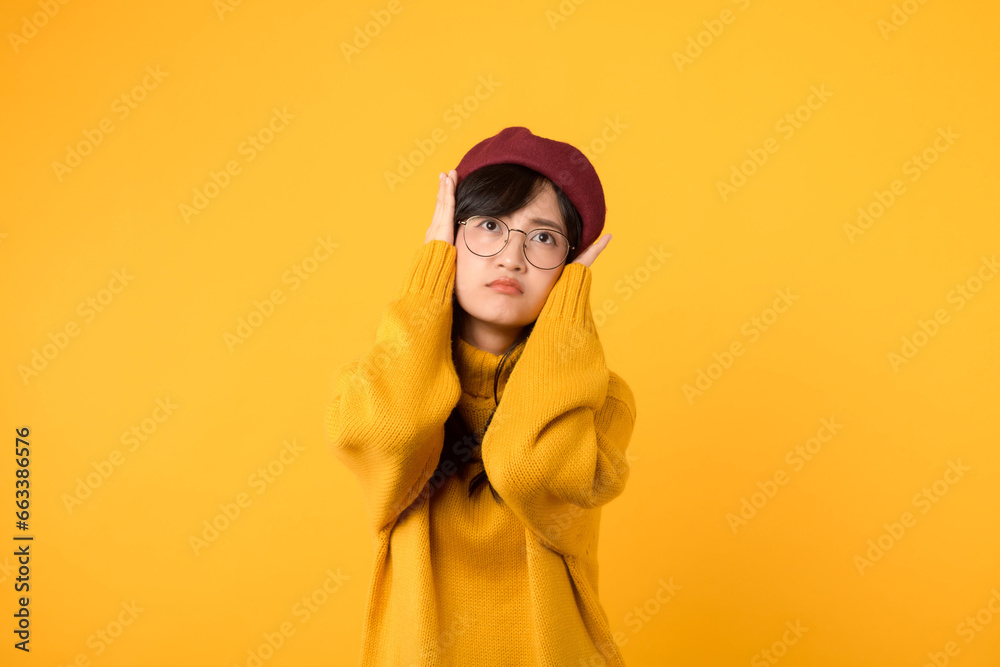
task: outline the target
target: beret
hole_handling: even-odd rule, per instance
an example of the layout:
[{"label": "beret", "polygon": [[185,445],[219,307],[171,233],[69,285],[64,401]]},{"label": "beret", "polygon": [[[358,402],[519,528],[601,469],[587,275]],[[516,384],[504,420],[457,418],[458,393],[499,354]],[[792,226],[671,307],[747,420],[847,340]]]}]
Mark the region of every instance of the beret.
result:
[{"label": "beret", "polygon": [[582,235],[577,252],[581,252],[590,246],[600,235],[604,225],[606,208],[603,188],[595,169],[586,156],[577,148],[567,143],[534,135],[528,128],[517,126],[505,128],[495,135],[479,142],[465,154],[456,168],[459,183],[470,173],[482,167],[495,164],[512,163],[528,167],[542,174],[558,186],[566,195],[580,214],[582,225]]}]

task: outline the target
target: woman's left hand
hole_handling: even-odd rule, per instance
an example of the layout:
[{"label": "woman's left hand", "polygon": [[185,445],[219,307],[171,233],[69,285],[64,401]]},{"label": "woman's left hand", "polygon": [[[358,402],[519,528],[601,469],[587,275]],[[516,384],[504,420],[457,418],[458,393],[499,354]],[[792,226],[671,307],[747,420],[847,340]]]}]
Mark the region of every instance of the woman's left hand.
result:
[{"label": "woman's left hand", "polygon": [[578,255],[578,257],[570,263],[580,263],[590,267],[595,259],[608,244],[611,239],[611,234],[605,234],[596,241],[589,247]]}]

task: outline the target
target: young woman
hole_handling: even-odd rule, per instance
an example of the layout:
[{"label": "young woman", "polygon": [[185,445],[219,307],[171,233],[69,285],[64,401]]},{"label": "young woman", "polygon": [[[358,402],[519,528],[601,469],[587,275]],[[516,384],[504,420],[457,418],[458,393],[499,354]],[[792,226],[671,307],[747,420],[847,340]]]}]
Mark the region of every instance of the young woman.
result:
[{"label": "young woman", "polygon": [[376,552],[362,640],[362,665],[624,665],[605,612],[599,602],[597,548],[601,507],[622,493],[629,471],[625,453],[634,426],[636,406],[628,385],[606,365],[589,304],[592,265],[611,237],[598,238],[605,218],[604,192],[590,161],[576,148],[513,126],[477,144],[449,174],[440,174],[437,204],[426,237],[395,300],[385,310],[372,348],[340,371],[327,413],[327,434],[335,454],[360,480]]}]

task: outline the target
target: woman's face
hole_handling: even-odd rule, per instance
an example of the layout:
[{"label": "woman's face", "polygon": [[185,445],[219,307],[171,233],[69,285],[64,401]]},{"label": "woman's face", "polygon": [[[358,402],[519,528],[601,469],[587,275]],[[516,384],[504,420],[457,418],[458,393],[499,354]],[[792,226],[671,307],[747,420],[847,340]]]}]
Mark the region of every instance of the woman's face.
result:
[{"label": "woman's face", "polygon": [[[456,265],[455,292],[459,304],[468,316],[466,326],[483,327],[507,334],[512,340],[522,328],[535,320],[543,307],[550,291],[561,275],[565,263],[554,269],[542,270],[529,263],[524,256],[525,235],[513,231],[517,229],[528,233],[538,227],[554,228],[566,235],[567,231],[552,185],[546,184],[529,204],[507,216],[498,216],[511,230],[509,241],[502,251],[493,256],[483,257],[471,252],[465,242],[466,225],[459,225],[455,243],[457,252]],[[498,278],[507,278],[517,281],[521,290],[509,293],[489,285]]]}]

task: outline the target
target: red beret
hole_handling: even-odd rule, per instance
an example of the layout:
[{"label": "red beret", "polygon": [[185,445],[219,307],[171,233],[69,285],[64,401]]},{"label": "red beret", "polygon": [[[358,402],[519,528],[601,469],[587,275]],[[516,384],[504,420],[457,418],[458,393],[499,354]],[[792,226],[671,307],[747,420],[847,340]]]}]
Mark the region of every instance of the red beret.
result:
[{"label": "red beret", "polygon": [[577,253],[581,252],[590,246],[600,235],[604,225],[606,210],[604,194],[600,180],[592,164],[580,150],[570,144],[534,135],[526,127],[507,127],[497,134],[481,141],[466,153],[456,168],[459,183],[470,173],[484,166],[505,163],[512,163],[522,165],[541,173],[554,183],[565,193],[579,213],[582,221],[582,236]]}]

